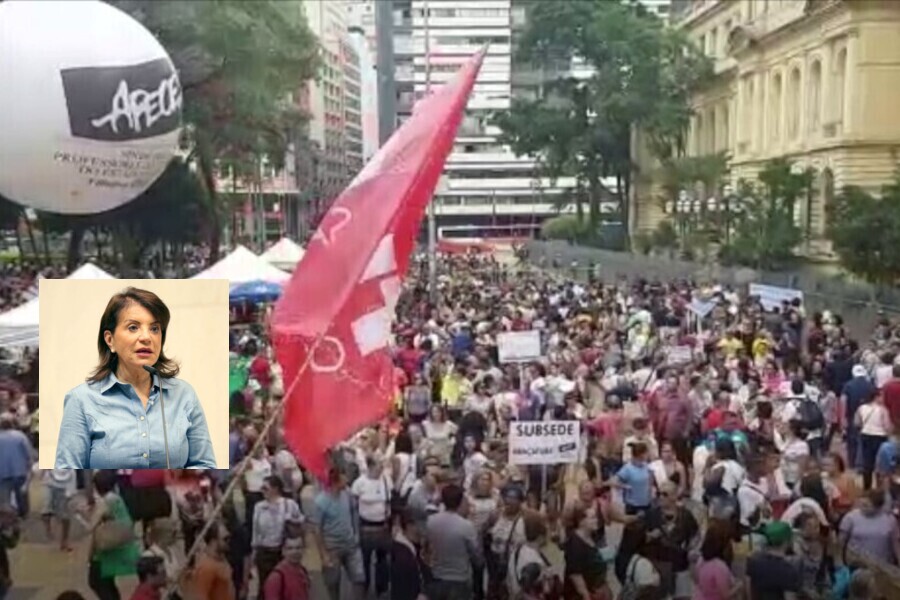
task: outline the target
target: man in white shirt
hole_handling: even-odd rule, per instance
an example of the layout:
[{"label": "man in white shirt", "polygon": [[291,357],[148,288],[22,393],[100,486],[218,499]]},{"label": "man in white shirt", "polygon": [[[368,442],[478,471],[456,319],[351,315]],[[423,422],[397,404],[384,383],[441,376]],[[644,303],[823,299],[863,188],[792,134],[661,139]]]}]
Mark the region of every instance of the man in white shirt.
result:
[{"label": "man in white shirt", "polygon": [[[801,379],[794,379],[791,383],[791,393],[786,399],[781,416],[782,422],[789,426],[792,421],[802,420],[801,407],[806,400],[813,402],[818,409],[824,420],[824,412],[817,401],[821,395],[819,389],[806,385]],[[824,449],[822,441],[824,436],[824,427],[805,429],[807,431],[805,439],[808,445],[810,454],[813,458],[819,459]]]},{"label": "man in white shirt", "polygon": [[365,589],[367,593],[370,586],[372,556],[375,555],[375,579],[376,595],[380,597],[387,592],[389,582],[388,553],[391,541],[390,530],[390,505],[392,484],[381,463],[375,456],[369,455],[366,459],[366,472],[354,481],[350,491],[357,504],[357,511],[359,522],[359,535],[365,578]]}]

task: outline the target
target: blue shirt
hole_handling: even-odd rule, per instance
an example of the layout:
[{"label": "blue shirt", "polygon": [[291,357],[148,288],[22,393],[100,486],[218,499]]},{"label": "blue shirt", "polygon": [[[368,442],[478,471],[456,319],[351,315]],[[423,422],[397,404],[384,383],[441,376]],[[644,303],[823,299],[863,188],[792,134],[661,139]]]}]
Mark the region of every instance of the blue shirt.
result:
[{"label": "blue shirt", "polygon": [[893,473],[900,453],[900,444],[893,440],[889,440],[882,443],[877,451],[876,460],[876,472],[881,475],[889,475]]},{"label": "blue shirt", "polygon": [[[66,394],[57,450],[55,468],[70,469],[166,469],[166,462],[159,379],[154,375],[148,403],[145,409],[133,387],[118,380],[113,373],[100,382],[85,382]],[[205,415],[195,392],[186,381],[169,377],[163,383],[170,465],[171,469],[216,469],[216,463]]]},{"label": "blue shirt", "polygon": [[354,515],[350,495],[347,490],[342,490],[337,497],[327,491],[322,491],[315,497],[313,513],[311,517],[311,522],[320,529],[324,544],[327,549],[333,551],[349,550],[358,545],[358,540],[354,526]]},{"label": "blue shirt", "polygon": [[619,481],[630,488],[623,490],[623,500],[626,505],[637,507],[648,507],[651,503],[651,474],[647,465],[637,466],[630,462],[621,467],[616,476]]},{"label": "blue shirt", "polygon": [[855,413],[859,406],[866,403],[874,397],[876,389],[868,377],[855,377],[846,383],[841,393],[847,397],[846,410],[845,416],[848,423],[852,424]]},{"label": "blue shirt", "polygon": [[26,435],[17,430],[11,429],[7,430],[0,430],[0,480],[4,479],[26,477],[30,472],[32,461],[32,446]]}]

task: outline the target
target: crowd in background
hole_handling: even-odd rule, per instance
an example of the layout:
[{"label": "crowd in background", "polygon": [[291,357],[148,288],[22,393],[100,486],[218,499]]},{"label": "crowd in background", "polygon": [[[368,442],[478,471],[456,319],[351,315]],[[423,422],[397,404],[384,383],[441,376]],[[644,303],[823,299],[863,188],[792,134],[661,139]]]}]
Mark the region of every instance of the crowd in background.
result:
[{"label": "crowd in background", "polygon": [[[142,583],[133,598],[154,598],[167,584],[185,598],[311,598],[315,588],[308,563],[317,554],[330,598],[390,597],[397,600],[675,598],[876,598],[874,572],[896,565],[900,550],[896,511],[900,498],[900,328],[885,319],[870,332],[848,332],[837,314],[808,314],[800,300],[768,305],[737,290],[688,282],[571,280],[477,256],[445,257],[441,260],[438,302],[429,300],[424,265],[416,262],[397,310],[394,340],[396,394],[389,415],[336,449],[327,482],[312,481],[286,447],[279,421],[257,446],[265,421],[278,412],[285,386],[268,341],[265,309],[232,330],[230,471],[42,473],[47,500],[41,510],[50,533],[66,552],[72,519],[91,529],[92,558],[85,576],[100,600],[119,598],[117,579],[136,573]],[[515,420],[577,420],[582,437],[578,462],[544,468],[508,465],[508,431]],[[500,364],[498,338],[502,332],[540,330],[543,358],[524,364]],[[184,558],[219,502],[226,504],[220,520],[202,536],[196,561],[185,565]],[[0,523],[0,547],[14,546],[17,514],[4,509]],[[7,459],[3,444],[22,428],[7,412],[0,420],[0,466]],[[11,486],[7,495],[22,517],[30,504]],[[237,494],[225,498],[223,490],[245,460]],[[137,531],[134,539],[116,536],[110,522]],[[699,302],[713,304],[703,318],[691,308]]]}]

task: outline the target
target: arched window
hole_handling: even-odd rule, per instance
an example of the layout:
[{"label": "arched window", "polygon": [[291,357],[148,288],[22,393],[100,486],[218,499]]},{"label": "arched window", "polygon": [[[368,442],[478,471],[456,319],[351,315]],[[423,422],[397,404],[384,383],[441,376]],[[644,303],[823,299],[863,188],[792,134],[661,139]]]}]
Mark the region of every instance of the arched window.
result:
[{"label": "arched window", "polygon": [[799,127],[801,104],[801,76],[799,68],[794,68],[790,73],[787,96],[788,115],[787,126],[788,139],[793,141],[797,139],[799,134]]},{"label": "arched window", "polygon": [[846,89],[847,52],[845,47],[838,51],[834,67],[834,81],[833,90],[835,101],[835,123],[843,123],[844,117],[844,109]]},{"label": "arched window", "polygon": [[817,59],[811,64],[809,77],[808,94],[809,105],[808,109],[809,125],[809,132],[814,133],[819,132],[821,125],[821,108],[822,100],[821,96],[822,80],[821,64]]},{"label": "arched window", "polygon": [[781,73],[776,73],[773,78],[769,96],[768,118],[769,122],[769,133],[772,144],[779,144],[781,135],[782,103],[783,87]]}]

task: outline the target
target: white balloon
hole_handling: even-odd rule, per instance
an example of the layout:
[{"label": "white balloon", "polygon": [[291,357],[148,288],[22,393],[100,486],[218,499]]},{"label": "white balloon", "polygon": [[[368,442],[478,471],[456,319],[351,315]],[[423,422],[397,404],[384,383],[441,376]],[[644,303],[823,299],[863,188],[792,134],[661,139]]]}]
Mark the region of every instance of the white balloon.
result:
[{"label": "white balloon", "polygon": [[82,214],[102,212],[124,204],[141,194],[159,177],[178,148],[181,122],[182,92],[175,68],[164,48],[144,26],[120,10],[99,1],[34,1],[10,0],[0,4],[0,195],[31,208],[61,213]]}]

